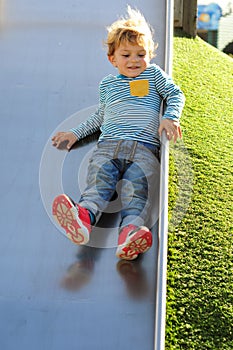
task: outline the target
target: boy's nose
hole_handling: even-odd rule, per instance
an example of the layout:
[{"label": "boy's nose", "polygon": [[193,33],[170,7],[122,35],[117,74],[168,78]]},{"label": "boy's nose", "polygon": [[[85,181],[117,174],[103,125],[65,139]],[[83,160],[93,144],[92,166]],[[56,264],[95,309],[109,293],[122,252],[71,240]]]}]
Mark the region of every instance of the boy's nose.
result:
[{"label": "boy's nose", "polygon": [[133,56],[132,58],[132,62],[137,62],[139,58],[137,57],[139,56]]}]

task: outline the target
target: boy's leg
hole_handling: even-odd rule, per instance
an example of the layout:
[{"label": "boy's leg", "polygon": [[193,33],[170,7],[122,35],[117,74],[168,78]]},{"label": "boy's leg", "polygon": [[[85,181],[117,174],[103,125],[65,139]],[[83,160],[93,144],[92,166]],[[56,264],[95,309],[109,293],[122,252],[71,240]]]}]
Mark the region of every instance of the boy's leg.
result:
[{"label": "boy's leg", "polygon": [[155,158],[154,164],[147,158],[144,163],[149,163],[144,165],[143,163],[136,162],[129,164],[122,178],[121,199],[122,203],[121,218],[121,226],[125,226],[129,224],[133,224],[137,226],[147,225],[150,221],[151,215],[151,210],[155,193],[155,186],[158,186],[158,178],[157,180],[158,172],[156,168],[157,163]]},{"label": "boy's leg", "polygon": [[152,200],[154,191],[153,190],[154,186],[153,185],[158,183],[156,178],[158,174],[157,170],[159,164],[158,160],[151,151],[140,146],[136,151],[134,156],[133,163],[129,163],[122,178],[122,190],[121,194],[122,202],[122,207],[121,216],[122,218],[117,250],[116,255],[120,258],[131,260],[136,258],[138,254],[146,252],[152,246],[152,234],[148,228],[144,226],[150,221]]},{"label": "boy's leg", "polygon": [[88,169],[88,173],[86,181],[87,183],[85,190],[83,192],[79,201],[79,204],[84,207],[91,211],[94,215],[97,222],[104,211],[108,205],[116,189],[116,187],[121,175],[121,162],[114,158],[114,153],[117,146],[117,142],[101,142],[96,148],[93,153]]},{"label": "boy's leg", "polygon": [[130,224],[123,227],[119,234],[117,251],[116,252],[116,256],[121,259],[129,260],[133,260],[137,258],[139,254],[146,252],[152,245],[152,234],[148,228],[144,226],[137,226]]},{"label": "boy's leg", "polygon": [[86,244],[89,240],[89,236],[93,222],[91,222],[91,218],[94,217],[96,223],[112,197],[116,187],[120,175],[117,162],[111,159],[111,155],[114,154],[116,144],[109,144],[102,147],[96,147],[89,164],[87,180],[87,186],[82,195],[79,204],[74,203],[73,200],[64,194],[57,196],[53,203],[53,215],[55,219],[66,232],[68,238],[75,244]]},{"label": "boy's leg", "polygon": [[75,244],[81,245],[85,244],[89,241],[89,237],[91,229],[91,222],[90,215],[87,209],[82,207],[74,202],[65,194],[61,194],[54,199],[53,204],[52,210],[54,218],[58,223],[66,232],[67,237]]}]

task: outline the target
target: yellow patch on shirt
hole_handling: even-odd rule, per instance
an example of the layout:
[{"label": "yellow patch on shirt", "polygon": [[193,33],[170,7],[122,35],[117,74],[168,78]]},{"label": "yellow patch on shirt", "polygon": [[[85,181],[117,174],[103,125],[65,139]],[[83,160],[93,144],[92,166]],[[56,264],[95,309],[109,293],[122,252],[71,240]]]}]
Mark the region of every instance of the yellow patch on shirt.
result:
[{"label": "yellow patch on shirt", "polygon": [[130,92],[132,96],[143,97],[149,94],[149,82],[146,78],[146,80],[134,80],[129,82],[130,86]]}]

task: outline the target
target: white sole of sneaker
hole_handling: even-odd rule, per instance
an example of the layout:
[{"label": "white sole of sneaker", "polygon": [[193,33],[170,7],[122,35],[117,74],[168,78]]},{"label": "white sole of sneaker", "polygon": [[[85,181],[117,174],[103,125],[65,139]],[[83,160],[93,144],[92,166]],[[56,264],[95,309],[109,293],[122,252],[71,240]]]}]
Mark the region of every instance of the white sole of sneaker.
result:
[{"label": "white sole of sneaker", "polygon": [[54,199],[52,211],[54,219],[66,232],[66,235],[74,244],[81,245],[88,243],[89,239],[89,233],[88,229],[84,226],[82,222],[78,216],[78,211],[68,196],[64,194],[58,196]]},{"label": "white sole of sneaker", "polygon": [[144,253],[148,250],[149,250],[152,244],[152,238],[151,233],[147,228],[141,227],[142,231],[140,233],[140,230],[128,236],[124,244],[117,247],[116,256],[121,259],[129,260],[133,260],[137,258],[139,254]]}]

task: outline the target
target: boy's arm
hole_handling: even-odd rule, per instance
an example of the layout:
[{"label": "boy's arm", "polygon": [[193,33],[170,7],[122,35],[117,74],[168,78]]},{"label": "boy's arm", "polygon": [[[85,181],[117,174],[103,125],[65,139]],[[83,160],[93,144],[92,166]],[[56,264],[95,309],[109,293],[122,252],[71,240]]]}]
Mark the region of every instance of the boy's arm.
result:
[{"label": "boy's arm", "polygon": [[98,108],[87,120],[80,124],[77,128],[73,128],[70,130],[77,138],[79,140],[89,135],[93,134],[99,130],[102,124],[104,115],[105,105],[105,89],[103,85],[104,85],[102,80],[99,85],[99,104]]},{"label": "boy's arm", "polygon": [[165,130],[168,139],[170,140],[173,138],[174,142],[176,142],[177,138],[182,136],[181,128],[179,122],[184,105],[185,99],[184,95],[180,88],[173,82],[172,78],[167,75],[163,70],[157,67],[155,74],[155,80],[156,88],[158,92],[166,104],[164,113],[161,119],[160,125],[158,131],[161,136],[163,130]]},{"label": "boy's arm", "polygon": [[69,150],[73,145],[77,141],[82,139],[87,136],[92,134],[99,130],[103,120],[104,110],[104,95],[100,88],[100,97],[99,106],[95,113],[92,114],[87,120],[80,124],[77,128],[73,128],[71,129],[67,132],[59,132],[55,135],[54,135],[52,139],[54,147],[55,145],[58,149],[62,142],[67,142],[66,148]]},{"label": "boy's arm", "polygon": [[66,147],[69,151],[74,144],[74,143],[83,138],[94,133],[99,130],[102,120],[99,115],[97,109],[97,112],[92,115],[84,122],[80,124],[77,128],[73,128],[70,130],[66,132],[59,132],[52,137],[52,145],[59,149],[62,143],[66,143]]},{"label": "boy's arm", "polygon": [[53,136],[52,139],[52,145],[56,147],[56,148],[60,148],[61,144],[63,143],[67,143],[66,146],[67,149],[69,150],[78,139],[76,135],[72,132],[59,132]]},{"label": "boy's arm", "polygon": [[87,120],[82,123],[76,128],[73,128],[69,130],[76,136],[76,138],[79,140],[98,131],[99,130],[103,120],[103,106],[102,108],[101,104],[94,114],[91,115]]},{"label": "boy's arm", "polygon": [[162,117],[164,119],[170,119],[178,121],[180,119],[183,107],[184,107],[185,98],[183,93],[179,87],[173,82],[172,78],[165,73],[161,68],[157,66],[157,68],[155,71],[155,85],[158,92],[161,97],[166,103],[166,107],[164,113]]},{"label": "boy's arm", "polygon": [[81,139],[98,131],[102,122],[102,118],[101,117],[98,113],[99,109],[94,114],[89,117],[86,121],[80,124],[77,128],[73,128],[70,130],[66,132],[59,132],[52,137],[52,145],[59,149],[62,143],[67,143],[65,147],[69,150],[74,144],[76,142]]},{"label": "boy's arm", "polygon": [[165,130],[166,135],[169,141],[173,138],[175,144],[178,138],[182,138],[182,133],[181,128],[179,122],[176,121],[171,119],[162,119],[159,127],[158,132],[160,136],[162,135],[162,131]]}]

